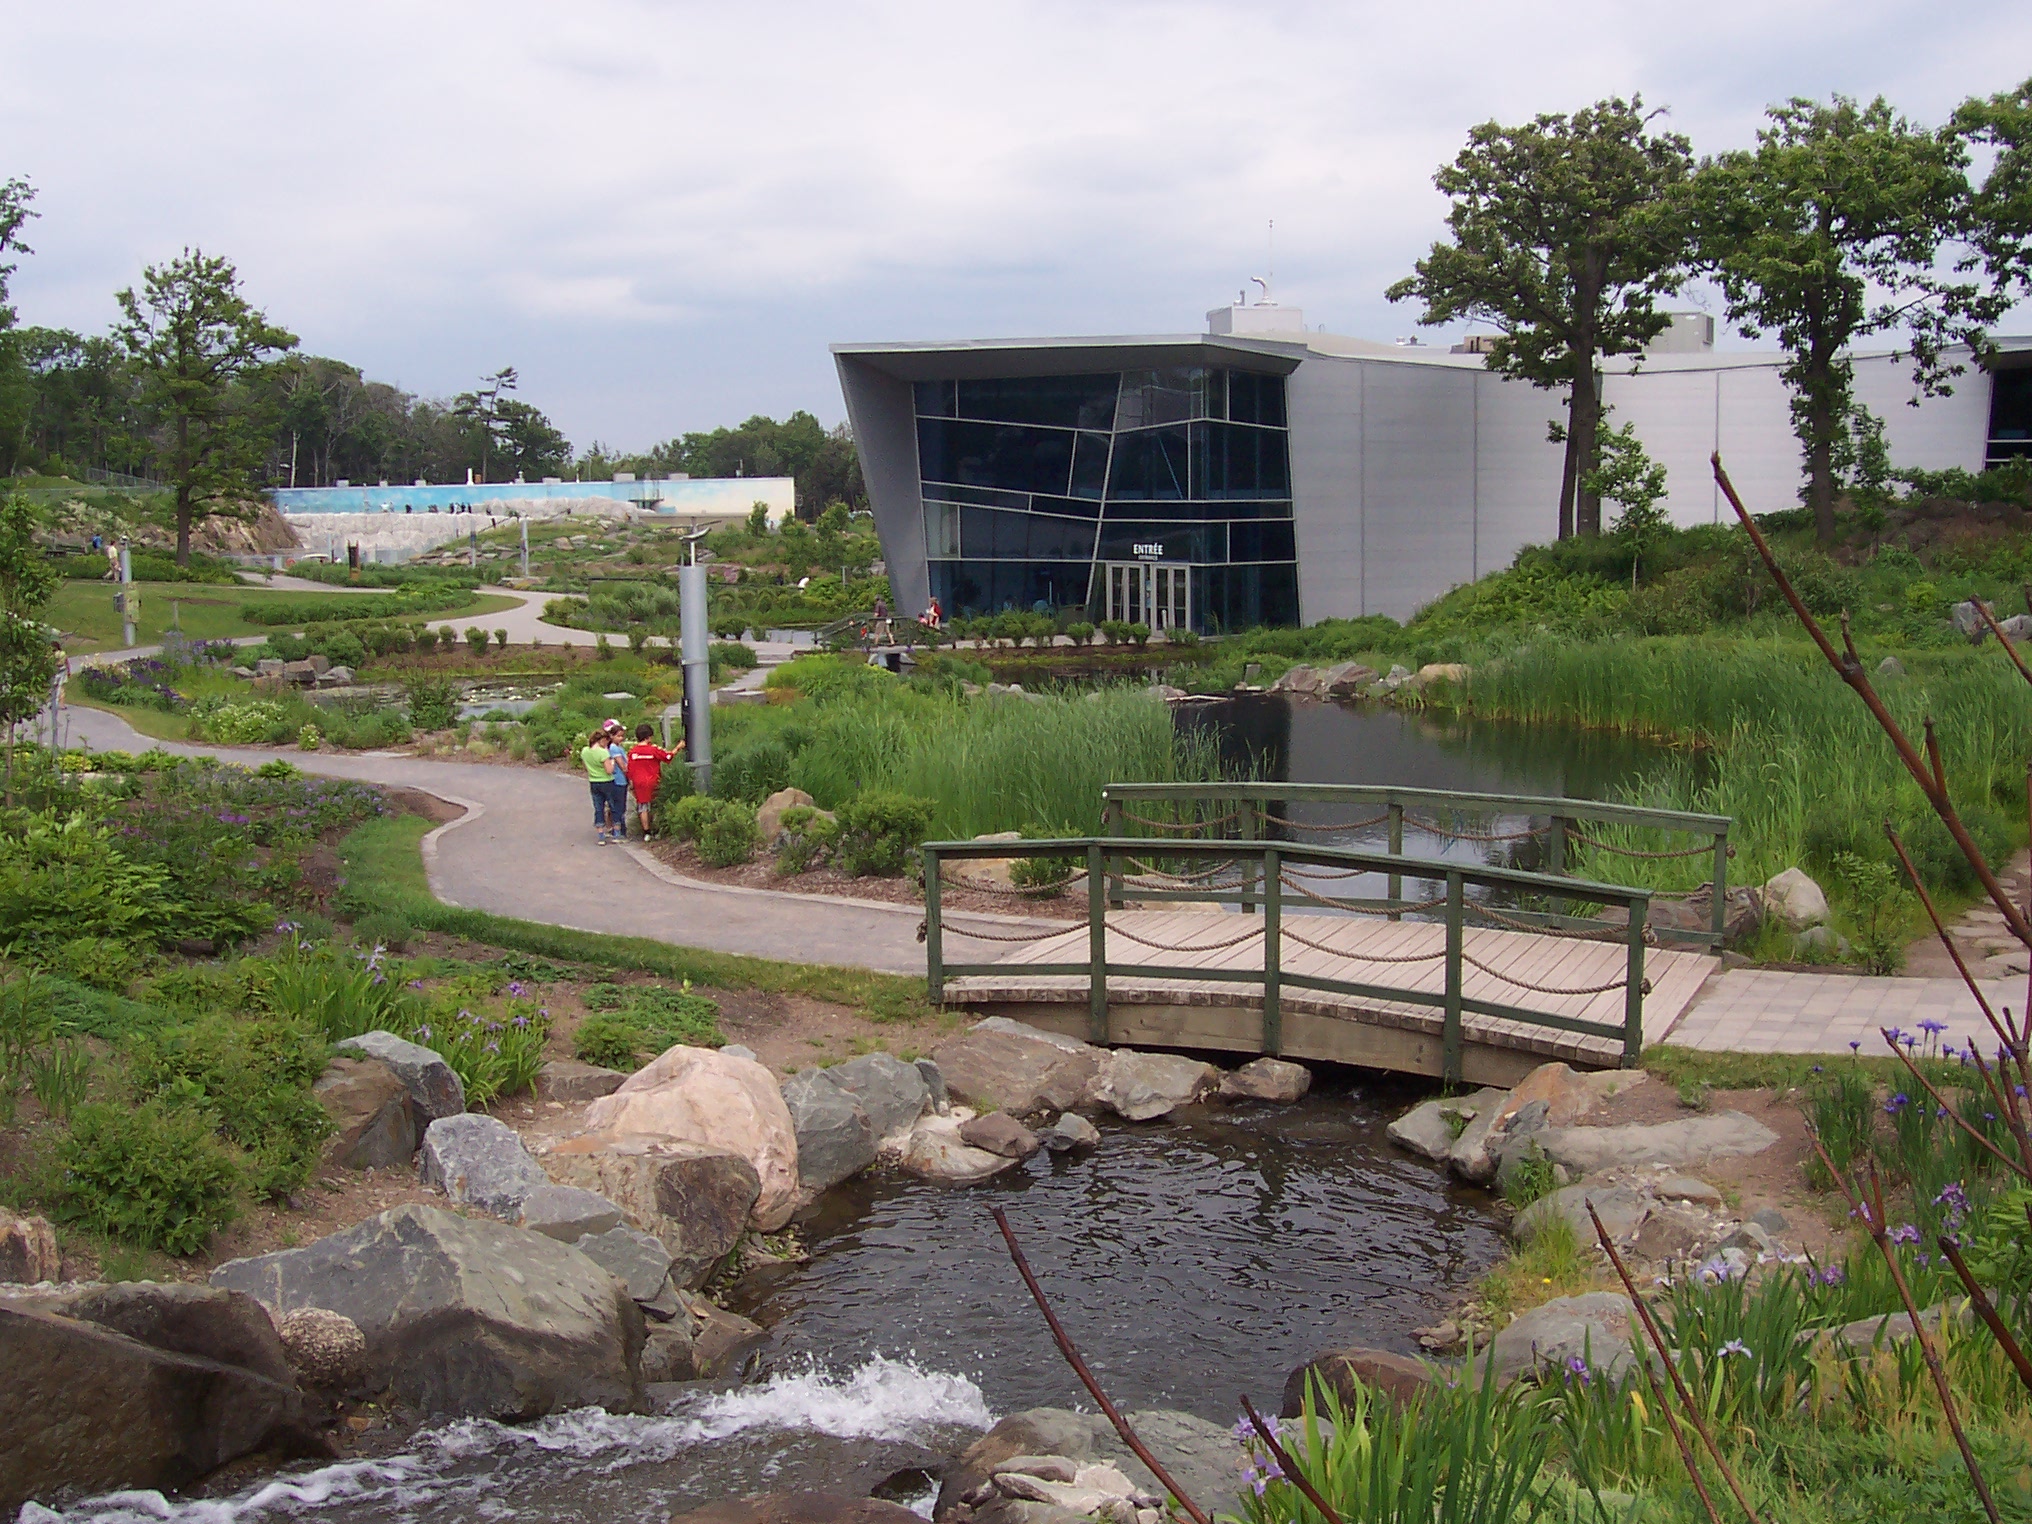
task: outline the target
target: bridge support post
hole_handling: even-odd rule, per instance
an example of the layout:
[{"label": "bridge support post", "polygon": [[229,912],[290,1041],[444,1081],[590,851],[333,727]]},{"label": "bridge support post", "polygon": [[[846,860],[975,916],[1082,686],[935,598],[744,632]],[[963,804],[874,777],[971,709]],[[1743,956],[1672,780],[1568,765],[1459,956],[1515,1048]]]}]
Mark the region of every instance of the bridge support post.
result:
[{"label": "bridge support post", "polygon": [[1443,1082],[1449,1086],[1461,1085],[1463,1072],[1462,1061],[1462,955],[1464,928],[1464,883],[1459,871],[1448,871],[1446,883],[1447,894],[1442,1073]]},{"label": "bridge support post", "polygon": [[1264,894],[1263,899],[1263,1010],[1260,1044],[1263,1054],[1281,1057],[1281,883],[1280,854],[1275,848],[1266,848],[1263,855]]},{"label": "bridge support post", "polygon": [[1090,1040],[1096,1044],[1105,1044],[1108,1039],[1107,963],[1106,959],[1107,855],[1099,843],[1090,843],[1087,850],[1087,869],[1089,888]]},{"label": "bridge support post", "polygon": [[1643,1008],[1644,988],[1645,932],[1648,926],[1649,898],[1647,894],[1629,904],[1628,928],[1626,933],[1628,954],[1626,969],[1623,1068],[1634,1068],[1640,1063],[1643,1041]]},{"label": "bridge support post", "polygon": [[[1546,853],[1546,873],[1556,876],[1565,876],[1567,871],[1566,861],[1570,820],[1563,816],[1554,816],[1550,819]],[[1550,896],[1549,907],[1554,913],[1564,914],[1568,901],[1558,896]]]},{"label": "bridge support post", "polygon": [[[1262,817],[1258,806],[1253,801],[1243,800],[1239,806],[1239,835],[1243,840],[1256,841],[1262,837]],[[1239,908],[1243,914],[1252,914],[1257,907],[1254,892],[1258,865],[1253,859],[1243,858],[1241,864],[1241,884]]]},{"label": "bridge support post", "polygon": [[942,940],[939,864],[936,852],[926,846],[921,851],[921,856],[926,912],[927,995],[930,1004],[935,1007],[942,1006],[943,984]]},{"label": "bridge support post", "polygon": [[[1123,810],[1120,800],[1108,797],[1104,802],[1104,818],[1103,831],[1105,835],[1118,838],[1126,834],[1123,818]],[[1110,909],[1124,909],[1123,888],[1118,869],[1108,885],[1107,904]]]},{"label": "bridge support post", "polygon": [[[1402,804],[1394,801],[1387,804],[1388,820],[1388,852],[1393,857],[1401,857],[1403,853],[1403,828],[1404,812]],[[1392,873],[1387,878],[1387,898],[1393,908],[1387,919],[1394,921],[1401,921],[1401,914],[1394,908],[1401,900],[1402,879],[1400,875]]]},{"label": "bridge support post", "polygon": [[1727,921],[1726,910],[1728,840],[1725,830],[1714,835],[1711,914],[1711,928],[1715,938],[1715,952],[1720,954]]}]

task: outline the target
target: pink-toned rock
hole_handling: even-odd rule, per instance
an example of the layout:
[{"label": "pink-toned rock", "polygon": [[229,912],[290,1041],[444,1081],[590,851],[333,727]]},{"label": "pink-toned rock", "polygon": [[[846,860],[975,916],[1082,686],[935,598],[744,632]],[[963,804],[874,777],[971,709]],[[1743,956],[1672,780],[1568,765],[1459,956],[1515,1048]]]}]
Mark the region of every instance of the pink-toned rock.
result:
[{"label": "pink-toned rock", "polygon": [[611,1093],[587,1105],[582,1135],[612,1137],[632,1134],[698,1144],[747,1159],[761,1183],[751,1220],[761,1231],[774,1231],[787,1222],[798,1196],[798,1159],[794,1124],[774,1077],[756,1060],[683,1045],[671,1047]]},{"label": "pink-toned rock", "polygon": [[40,1216],[19,1217],[0,1208],[0,1282],[31,1284],[62,1280],[59,1248],[51,1224]]}]

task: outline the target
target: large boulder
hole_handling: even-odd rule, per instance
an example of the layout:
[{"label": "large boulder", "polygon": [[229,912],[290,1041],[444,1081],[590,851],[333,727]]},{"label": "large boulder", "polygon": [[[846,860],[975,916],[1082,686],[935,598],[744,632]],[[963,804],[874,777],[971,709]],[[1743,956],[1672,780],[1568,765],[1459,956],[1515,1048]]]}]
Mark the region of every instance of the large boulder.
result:
[{"label": "large boulder", "polygon": [[1320,674],[1316,691],[1325,697],[1343,699],[1360,696],[1380,676],[1375,669],[1359,662],[1348,661],[1331,665]]},{"label": "large boulder", "polygon": [[568,1105],[584,1103],[611,1094],[628,1078],[623,1072],[569,1059],[547,1061],[538,1072],[535,1090],[542,1099]]},{"label": "large boulder", "polygon": [[1020,1118],[1073,1109],[1098,1071],[1103,1049],[1004,1018],[989,1018],[939,1045],[933,1055],[954,1099],[980,1110],[1000,1109]]},{"label": "large boulder", "polygon": [[1017,1165],[1018,1159],[969,1145],[960,1135],[961,1122],[949,1117],[934,1116],[921,1119],[904,1140],[899,1161],[905,1170],[923,1179],[961,1185],[981,1180]]},{"label": "large boulder", "polygon": [[285,1372],[281,1380],[210,1358],[158,1348],[107,1326],[0,1302],[0,1514],[10,1517],[30,1500],[54,1501],[60,1493],[179,1488],[242,1456],[263,1450],[291,1456],[329,1453],[314,1406]]},{"label": "large boulder", "polygon": [[1292,1419],[1302,1414],[1308,1386],[1315,1381],[1351,1409],[1357,1400],[1357,1386],[1386,1395],[1394,1401],[1407,1402],[1419,1398],[1435,1377],[1428,1363],[1405,1355],[1359,1347],[1329,1352],[1315,1357],[1293,1371],[1285,1382],[1279,1416]]},{"label": "large boulder", "polygon": [[754,1211],[761,1187],[753,1166],[740,1155],[705,1145],[655,1136],[582,1135],[558,1140],[546,1148],[541,1162],[555,1181],[597,1193],[617,1206],[630,1225],[654,1236],[671,1255],[674,1279],[682,1286],[700,1285],[738,1242]]},{"label": "large boulder", "polygon": [[782,817],[790,809],[798,807],[816,808],[816,802],[809,793],[793,787],[787,787],[771,794],[756,811],[756,822],[759,842],[764,848],[772,847],[783,830]]},{"label": "large boulder", "polygon": [[782,1094],[795,1129],[800,1182],[805,1191],[816,1195],[872,1164],[877,1156],[877,1139],[869,1114],[859,1100],[834,1083],[828,1070],[808,1070],[790,1077],[782,1084]]},{"label": "large boulder", "polygon": [[[1505,1381],[1548,1367],[1568,1367],[1572,1361],[1583,1358],[1591,1369],[1617,1377],[1630,1366],[1633,1344],[1643,1339],[1631,1302],[1622,1292],[1592,1292],[1554,1299],[1519,1316],[1495,1336],[1489,1348],[1496,1380]],[[1476,1357],[1475,1368],[1478,1377],[1484,1367],[1484,1357]]]},{"label": "large boulder", "polygon": [[1109,1052],[1083,1098],[1089,1104],[1103,1106],[1129,1121],[1155,1120],[1218,1090],[1222,1073],[1211,1064],[1177,1055],[1120,1049]]},{"label": "large boulder", "polygon": [[[944,1471],[933,1517],[942,1524],[1001,1467],[1021,1457],[1063,1457],[1084,1466],[1091,1463],[1113,1465],[1141,1492],[1161,1494],[1163,1490],[1152,1473],[1130,1452],[1104,1416],[1042,1407],[1007,1415],[959,1455]],[[1134,1411],[1125,1415],[1132,1428],[1178,1484],[1201,1507],[1217,1511],[1235,1497],[1244,1484],[1244,1456],[1238,1439],[1228,1428],[1191,1414],[1162,1409]],[[1052,1524],[1052,1517],[1010,1512],[999,1515],[1010,1523],[1028,1518],[1039,1524]]]},{"label": "large boulder", "polygon": [[1620,1165],[1639,1167],[1662,1165],[1674,1169],[1696,1166],[1712,1159],[1758,1154],[1778,1141],[1778,1135],[1764,1124],[1740,1112],[1728,1111],[1687,1117],[1663,1123],[1604,1126],[1548,1127],[1531,1134],[1530,1143],[1545,1157],[1582,1177]]},{"label": "large boulder", "polygon": [[275,1382],[290,1384],[296,1378],[271,1315],[257,1299],[237,1291],[196,1284],[139,1281],[84,1287],[62,1298],[61,1314],[106,1327],[157,1349],[244,1368]]},{"label": "large boulder", "polygon": [[1219,1094],[1226,1100],[1254,1100],[1282,1104],[1295,1103],[1309,1091],[1312,1073],[1303,1065],[1264,1055],[1220,1077]]},{"label": "large boulder", "polygon": [[1623,1244],[1645,1221],[1651,1210],[1651,1198],[1629,1185],[1585,1182],[1558,1189],[1530,1204],[1514,1218],[1509,1231],[1521,1243],[1528,1243],[1554,1221],[1562,1221],[1570,1228],[1577,1243],[1585,1249],[1596,1245],[1598,1239],[1588,1210],[1591,1205],[1614,1243]]},{"label": "large boulder", "polygon": [[565,1243],[575,1243],[586,1235],[603,1233],[620,1225],[622,1213],[616,1204],[595,1192],[576,1186],[548,1183],[532,1187],[522,1203],[517,1225]]},{"label": "large boulder", "polygon": [[856,1100],[866,1110],[876,1141],[910,1126],[933,1105],[930,1091],[924,1077],[913,1064],[906,1063],[885,1052],[873,1052],[824,1070],[826,1077],[839,1089]]},{"label": "large boulder", "polygon": [[336,1057],[313,1086],[313,1094],[332,1122],[335,1131],[326,1141],[322,1157],[326,1168],[387,1168],[407,1166],[417,1148],[417,1132],[409,1092],[392,1068],[376,1060]]},{"label": "large boulder", "polygon": [[644,1231],[624,1224],[581,1237],[576,1244],[577,1249],[623,1282],[633,1300],[641,1303],[653,1301],[665,1288],[673,1263],[672,1257],[659,1239]]},{"label": "large boulder", "polygon": [[1828,923],[1830,911],[1824,890],[1801,869],[1794,867],[1775,875],[1762,887],[1761,898],[1764,911],[1788,930],[1797,933]]},{"label": "large boulder", "polygon": [[1065,1112],[1048,1125],[1037,1130],[1036,1137],[1044,1147],[1054,1153],[1097,1147],[1101,1140],[1098,1129],[1087,1119],[1074,1112]]},{"label": "large boulder", "polygon": [[754,1225],[767,1233],[783,1227],[799,1198],[797,1142],[791,1117],[775,1079],[758,1061],[681,1045],[672,1047],[629,1078],[611,1094],[589,1104],[583,1118],[587,1135],[658,1137],[737,1155],[751,1164],[760,1186],[751,1214]]},{"label": "large boulder", "polygon": [[399,1077],[409,1093],[418,1128],[426,1128],[440,1118],[457,1115],[467,1110],[463,1082],[447,1062],[435,1051],[378,1028],[337,1043],[337,1052],[378,1060],[386,1065]]},{"label": "large boulder", "polygon": [[423,1183],[443,1190],[450,1200],[510,1221],[518,1219],[521,1207],[530,1190],[547,1182],[545,1172],[530,1155],[517,1134],[498,1119],[479,1113],[467,1113],[433,1121],[425,1133],[420,1164]]},{"label": "large boulder", "polygon": [[291,1367],[305,1387],[342,1393],[355,1385],[363,1372],[366,1348],[364,1337],[350,1318],[323,1308],[302,1307],[281,1316],[276,1328]]},{"label": "large boulder", "polygon": [[1005,1113],[998,1112],[972,1118],[959,1126],[959,1138],[968,1146],[1005,1157],[1021,1160],[1034,1156],[1043,1145],[1037,1135]]},{"label": "large boulder", "polygon": [[61,1256],[53,1228],[47,1219],[37,1216],[21,1217],[0,1208],[0,1283],[33,1283],[61,1280]]},{"label": "large boulder", "polygon": [[304,1247],[228,1262],[211,1273],[212,1285],[249,1293],[282,1317],[302,1307],[322,1307],[352,1320],[364,1338],[363,1379],[425,1415],[525,1419],[581,1405],[633,1411],[642,1401],[639,1353],[644,1335],[641,1315],[622,1282],[577,1250],[537,1234],[481,1218],[463,1218],[425,1206],[406,1204]]}]

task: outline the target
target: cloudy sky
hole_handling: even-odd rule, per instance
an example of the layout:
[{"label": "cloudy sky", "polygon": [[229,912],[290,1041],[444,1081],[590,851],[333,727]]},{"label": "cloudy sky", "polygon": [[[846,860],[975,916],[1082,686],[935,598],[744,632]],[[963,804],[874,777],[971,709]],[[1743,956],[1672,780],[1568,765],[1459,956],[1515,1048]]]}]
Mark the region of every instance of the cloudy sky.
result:
[{"label": "cloudy sky", "polygon": [[1272,218],[1277,296],[1338,331],[1388,339],[1410,331],[1411,313],[1380,298],[1438,233],[1443,206],[1429,179],[1474,122],[1571,109],[1606,94],[1640,91],[1704,152],[1749,143],[1765,105],[1793,94],[1882,93],[1918,120],[1936,123],[1964,96],[2009,88],[2032,72],[2032,8],[2021,1],[1764,0],[1669,4],[1442,0],[1218,3],[661,3],[657,0],[395,0],[13,4],[0,120],[0,176],[26,175],[40,192],[16,295],[24,321],[98,330],[111,321],[113,291],[188,243],[235,259],[256,301],[318,351],[427,395],[447,395],[504,363],[581,448],[596,438],[625,449],[762,412],[844,413],[825,346],[837,340],[1186,331],[1268,265]]}]

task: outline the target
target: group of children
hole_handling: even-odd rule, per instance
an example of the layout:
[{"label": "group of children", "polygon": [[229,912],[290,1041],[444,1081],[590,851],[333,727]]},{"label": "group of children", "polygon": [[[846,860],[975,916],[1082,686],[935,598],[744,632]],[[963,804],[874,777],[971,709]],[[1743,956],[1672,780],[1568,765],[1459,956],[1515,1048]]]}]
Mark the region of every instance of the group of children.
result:
[{"label": "group of children", "polygon": [[624,745],[625,730],[618,720],[608,719],[600,728],[582,739],[579,756],[589,781],[597,843],[624,842],[628,834],[628,796],[633,789],[643,839],[651,837],[651,810],[664,764],[675,759],[685,748],[681,739],[675,752],[653,743],[653,727],[645,722],[636,727],[634,745]]}]

